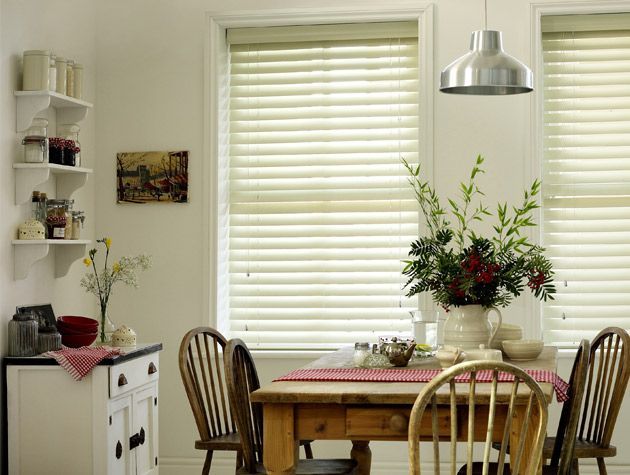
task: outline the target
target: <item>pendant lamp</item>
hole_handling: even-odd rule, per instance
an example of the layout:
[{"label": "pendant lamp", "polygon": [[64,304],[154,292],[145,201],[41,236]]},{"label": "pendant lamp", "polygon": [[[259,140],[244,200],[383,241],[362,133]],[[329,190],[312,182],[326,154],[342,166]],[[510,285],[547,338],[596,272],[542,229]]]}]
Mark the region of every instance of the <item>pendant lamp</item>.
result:
[{"label": "pendant lamp", "polygon": [[487,30],[487,0],[484,0],[484,30],[474,31],[471,36],[470,51],[450,64],[441,72],[440,81],[440,91],[445,93],[477,95],[505,95],[531,92],[533,88],[533,73],[527,66],[504,51],[502,44],[502,35],[501,31]]}]

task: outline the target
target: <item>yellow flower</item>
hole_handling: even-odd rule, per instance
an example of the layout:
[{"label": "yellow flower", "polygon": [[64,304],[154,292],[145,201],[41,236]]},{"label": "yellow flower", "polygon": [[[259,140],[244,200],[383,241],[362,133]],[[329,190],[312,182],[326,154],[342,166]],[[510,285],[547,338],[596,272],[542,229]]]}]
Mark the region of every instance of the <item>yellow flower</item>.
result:
[{"label": "yellow flower", "polygon": [[120,266],[119,262],[115,262],[113,265],[113,271],[114,273],[118,273],[119,272],[121,267]]},{"label": "yellow flower", "polygon": [[92,260],[89,258],[85,258],[84,257],[83,262],[88,268],[92,263]]},{"label": "yellow flower", "polygon": [[112,238],[105,238],[104,241],[105,244],[107,249],[109,249],[111,245],[112,240],[110,239]]}]

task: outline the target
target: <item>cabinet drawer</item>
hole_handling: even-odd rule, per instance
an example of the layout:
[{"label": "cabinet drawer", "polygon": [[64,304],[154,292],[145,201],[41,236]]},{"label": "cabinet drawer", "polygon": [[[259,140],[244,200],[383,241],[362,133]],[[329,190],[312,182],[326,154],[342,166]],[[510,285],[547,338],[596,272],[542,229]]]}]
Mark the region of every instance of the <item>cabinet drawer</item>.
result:
[{"label": "cabinet drawer", "polygon": [[[399,436],[407,439],[409,419],[411,408],[403,406],[399,408],[371,406],[373,407],[348,407],[346,414],[346,435],[350,437],[386,437]],[[438,431],[440,435],[446,435],[450,433],[449,407],[438,407]],[[432,434],[431,416],[430,411],[426,411],[423,415],[421,427],[421,436],[428,436]]]},{"label": "cabinet drawer", "polygon": [[158,380],[159,374],[159,364],[158,353],[154,353],[138,358],[110,367],[109,372],[109,394],[110,398],[126,393],[150,382]]}]

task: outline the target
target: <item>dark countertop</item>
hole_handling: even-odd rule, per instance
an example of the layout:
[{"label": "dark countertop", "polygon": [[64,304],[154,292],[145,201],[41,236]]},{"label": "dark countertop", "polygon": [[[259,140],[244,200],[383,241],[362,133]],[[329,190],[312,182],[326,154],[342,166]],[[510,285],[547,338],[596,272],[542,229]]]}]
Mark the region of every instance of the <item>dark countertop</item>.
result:
[{"label": "dark countertop", "polygon": [[[98,365],[112,366],[149,354],[162,350],[162,343],[150,343],[146,344],[139,344],[134,347],[126,347],[119,348],[124,352],[120,355],[103,359]],[[40,356],[26,357],[11,357],[7,356],[2,359],[2,366],[17,365],[58,365],[57,361],[53,358]]]}]

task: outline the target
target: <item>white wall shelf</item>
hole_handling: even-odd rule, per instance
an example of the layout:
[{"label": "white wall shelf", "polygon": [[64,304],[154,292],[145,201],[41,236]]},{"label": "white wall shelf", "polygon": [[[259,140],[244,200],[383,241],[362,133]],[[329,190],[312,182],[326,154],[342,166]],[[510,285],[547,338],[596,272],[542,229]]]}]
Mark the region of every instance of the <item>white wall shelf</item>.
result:
[{"label": "white wall shelf", "polygon": [[55,277],[63,277],[68,273],[70,265],[75,261],[85,256],[86,246],[92,242],[89,240],[76,240],[47,239],[43,240],[12,240],[15,249],[14,258],[14,277],[17,279],[23,279],[27,277],[29,270],[34,263],[48,255],[50,251],[50,246],[56,247],[55,256]]},{"label": "white wall shelf", "polygon": [[87,182],[88,175],[94,172],[90,168],[75,167],[46,163],[15,163],[13,166],[16,174],[15,199],[16,204],[23,204],[30,200],[32,195],[32,191],[40,184],[45,182],[53,175],[57,176],[57,191],[56,196],[66,198],[70,198],[73,193]]},{"label": "white wall shelf", "polygon": [[78,123],[86,118],[89,109],[93,107],[91,103],[51,91],[15,91],[14,94],[17,99],[16,131],[21,132],[27,129],[31,124],[34,118],[41,112],[51,107],[55,108],[57,112],[57,124],[63,124]]}]

